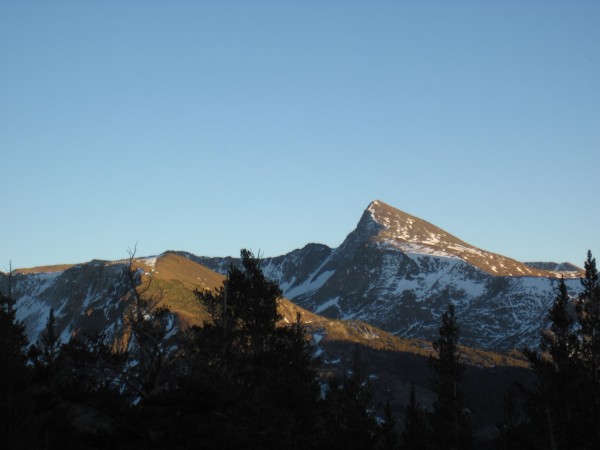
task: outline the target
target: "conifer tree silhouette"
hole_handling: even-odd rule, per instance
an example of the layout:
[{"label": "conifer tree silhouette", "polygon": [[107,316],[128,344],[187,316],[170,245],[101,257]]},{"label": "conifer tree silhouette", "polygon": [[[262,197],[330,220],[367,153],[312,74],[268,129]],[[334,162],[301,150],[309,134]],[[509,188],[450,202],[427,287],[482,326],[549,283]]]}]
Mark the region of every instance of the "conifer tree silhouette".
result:
[{"label": "conifer tree silhouette", "polygon": [[432,387],[437,395],[430,418],[432,428],[434,445],[438,448],[444,448],[456,450],[463,449],[468,449],[472,447],[472,440],[470,424],[470,412],[464,407],[464,400],[460,385],[464,378],[465,367],[461,361],[461,354],[458,344],[460,333],[460,328],[457,322],[454,305],[450,303],[442,316],[442,323],[439,329],[439,337],[432,343],[437,356],[430,357],[430,364],[433,370],[431,381]]}]

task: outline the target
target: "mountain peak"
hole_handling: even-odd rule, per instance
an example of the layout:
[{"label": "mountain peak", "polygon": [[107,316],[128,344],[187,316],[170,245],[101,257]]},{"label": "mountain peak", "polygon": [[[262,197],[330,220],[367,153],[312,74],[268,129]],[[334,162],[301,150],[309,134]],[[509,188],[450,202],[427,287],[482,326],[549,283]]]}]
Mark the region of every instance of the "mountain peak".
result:
[{"label": "mountain peak", "polygon": [[400,212],[401,214],[407,214],[380,200],[373,200],[366,209],[372,214],[374,218],[377,216]]},{"label": "mountain peak", "polygon": [[369,206],[366,211],[370,214],[372,220],[381,226],[381,230],[378,235],[381,240],[390,240],[396,242],[401,242],[434,246],[442,241],[456,244],[469,245],[446,232],[440,228],[415,216],[409,214],[391,206],[379,200],[374,200]]},{"label": "mountain peak", "polygon": [[409,254],[421,254],[460,259],[471,264],[488,273],[500,276],[542,276],[547,277],[574,276],[575,273],[552,271],[545,267],[532,267],[512,259],[480,249],[467,243],[438,227],[426,221],[395,208],[379,200],[374,200],[369,205],[359,223],[359,228],[369,232],[368,236],[371,240],[397,249]]}]

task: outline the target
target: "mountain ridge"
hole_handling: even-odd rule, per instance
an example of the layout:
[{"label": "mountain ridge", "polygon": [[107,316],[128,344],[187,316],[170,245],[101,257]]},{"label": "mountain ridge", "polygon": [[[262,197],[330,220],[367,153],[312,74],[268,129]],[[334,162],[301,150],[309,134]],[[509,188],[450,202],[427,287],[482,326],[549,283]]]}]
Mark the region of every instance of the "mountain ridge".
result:
[{"label": "mountain ridge", "polygon": [[[449,302],[453,302],[463,323],[465,343],[473,347],[488,349],[535,346],[554,295],[557,277],[564,276],[572,293],[576,294],[580,288],[575,272],[558,272],[529,267],[512,259],[478,249],[433,225],[376,200],[372,202],[363,213],[356,227],[337,248],[312,243],[283,255],[264,259],[262,263],[266,275],[280,284],[285,296],[297,306],[330,319],[360,320],[398,336],[412,338],[431,339],[436,333],[440,314]],[[154,287],[171,289],[171,302],[184,324],[198,324],[203,314],[194,302],[193,288],[218,285],[213,275],[182,275],[188,272],[196,274],[197,268],[183,270],[184,262],[173,255],[187,259],[223,276],[231,264],[239,264],[239,258],[204,257],[181,251],[167,251],[157,256],[136,259],[145,263],[154,278]],[[128,260],[110,261],[93,260],[89,263],[14,270],[13,278],[33,279],[37,276],[39,281],[25,296],[31,301],[42,293],[42,287],[49,286],[72,303],[69,309],[88,308],[109,292],[96,293],[98,298],[91,298],[84,282],[93,280],[95,268],[110,272],[112,267],[125,264]],[[113,301],[112,312],[97,313],[105,323],[122,313],[123,305]],[[165,265],[179,266],[181,279],[167,279]],[[33,321],[39,324],[41,316],[49,311],[49,305]],[[73,286],[77,279],[83,284],[76,290]],[[202,285],[198,278],[211,279]],[[26,309],[33,310],[31,305],[25,301]],[[549,263],[542,268],[557,268]],[[113,281],[113,288],[120,283]]]},{"label": "mountain ridge", "polygon": [[[358,319],[399,336],[430,339],[436,335],[440,315],[449,302],[454,302],[463,326],[465,343],[473,347],[506,350],[516,347],[536,346],[542,328],[547,321],[547,311],[553,301],[558,277],[564,277],[571,292],[575,295],[580,289],[579,272],[548,271],[529,267],[515,260],[476,248],[429,223],[394,208],[380,201],[374,201],[364,211],[356,227],[336,249],[314,243],[281,256],[264,258],[263,267],[266,274],[280,284],[286,297],[307,310],[335,319]],[[180,252],[185,256],[222,274],[230,264],[239,264],[236,258],[206,257]]]},{"label": "mountain ridge", "polygon": [[[485,262],[479,268],[494,275],[513,276],[545,276],[557,277],[566,276],[572,278],[583,276],[584,270],[570,262],[557,263],[540,261],[532,262],[523,262],[495,253],[483,250],[464,241],[435,225],[392,206],[380,200],[373,200],[366,208],[355,229],[367,234],[375,241],[393,244],[405,252],[428,253],[439,256],[457,257],[477,266],[477,255],[484,255],[492,259],[496,258],[499,266],[494,271],[489,263]],[[86,263],[67,263],[18,268],[13,269],[13,273],[55,272]],[[267,259],[274,259],[303,249],[307,246],[313,246],[325,247],[331,250],[337,249],[320,243],[308,243],[304,247],[296,249],[282,255],[267,257]],[[229,260],[236,260],[231,256],[215,256],[210,258]],[[180,253],[190,253],[183,250],[165,250],[161,255],[169,252]],[[514,270],[509,272],[507,267],[502,267],[503,261],[507,261]],[[116,259],[112,262],[125,261]]]}]

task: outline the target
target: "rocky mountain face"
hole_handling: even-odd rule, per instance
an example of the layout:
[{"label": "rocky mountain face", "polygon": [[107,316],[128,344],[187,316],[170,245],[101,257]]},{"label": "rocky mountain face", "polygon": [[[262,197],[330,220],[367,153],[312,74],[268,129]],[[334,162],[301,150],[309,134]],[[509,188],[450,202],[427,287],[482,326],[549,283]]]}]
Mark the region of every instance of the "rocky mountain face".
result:
[{"label": "rocky mountain face", "polygon": [[[571,294],[579,292],[581,271],[574,266],[527,265],[506,257],[476,248],[429,223],[391,207],[381,201],[373,201],[363,214],[357,226],[337,249],[318,244],[311,244],[282,256],[265,259],[263,268],[266,274],[280,283],[286,297],[309,311],[336,319],[358,319],[399,336],[430,339],[437,333],[440,315],[451,300],[455,305],[462,329],[462,342],[473,347],[504,350],[526,346],[536,346],[549,308],[553,301],[558,277],[565,277]],[[223,274],[231,263],[237,264],[238,259],[201,257],[182,252],[182,255]]]},{"label": "rocky mountain face", "polygon": [[[57,330],[62,341],[66,342],[73,336],[102,333],[109,339],[118,341],[126,334],[124,317],[133,303],[130,294],[132,287],[128,274],[130,261],[94,261],[75,265],[61,265],[17,270],[13,272],[11,282],[11,295],[16,301],[17,318],[25,325],[30,342],[36,342],[46,325],[50,310],[54,309]],[[143,297],[158,305],[167,305],[179,326],[200,325],[210,317],[194,295],[194,290],[213,289],[221,285],[223,276],[190,260],[172,253],[166,253],[157,257],[139,258],[133,261],[133,268],[139,276],[136,288],[144,292]],[[294,320],[297,312],[301,312],[313,323],[319,323],[313,315],[284,299],[281,303],[281,314],[288,323]],[[0,292],[8,293],[9,276],[0,272]]]},{"label": "rocky mountain face", "polygon": [[[128,291],[128,284],[125,276],[126,262],[93,261],[73,266],[58,266],[18,271],[12,274],[11,293],[17,304],[17,318],[24,323],[31,342],[35,342],[45,326],[51,308],[54,309],[57,320],[56,326],[63,341],[68,341],[72,335],[76,335],[83,330],[90,335],[99,332],[115,333],[122,328],[124,315],[128,302],[121,301]],[[8,292],[8,275],[0,273],[0,290],[4,293]]]},{"label": "rocky mountain face", "polygon": [[[359,320],[401,337],[430,339],[436,335],[440,316],[449,301],[454,302],[462,329],[462,342],[471,347],[505,350],[536,345],[555,293],[557,277],[565,276],[572,296],[580,290],[580,270],[574,266],[537,263],[526,264],[476,248],[429,223],[393,208],[380,201],[373,201],[364,212],[357,226],[338,248],[333,249],[321,244],[310,244],[284,255],[265,259],[262,264],[265,273],[280,284],[285,296],[297,306],[330,319]],[[127,307],[126,262],[93,261],[85,264],[22,270],[13,275],[13,295],[18,301],[19,318],[25,322],[30,336],[35,340],[44,326],[50,308],[54,308],[63,339],[82,330],[110,332],[121,328],[123,315]],[[207,315],[193,297],[194,288],[215,288],[230,265],[240,262],[235,258],[209,258],[182,252],[168,252],[157,258],[144,258],[136,260],[144,274],[152,274],[154,292],[168,292],[168,303],[184,325],[203,322]],[[0,288],[6,293],[6,276],[0,273]]]}]

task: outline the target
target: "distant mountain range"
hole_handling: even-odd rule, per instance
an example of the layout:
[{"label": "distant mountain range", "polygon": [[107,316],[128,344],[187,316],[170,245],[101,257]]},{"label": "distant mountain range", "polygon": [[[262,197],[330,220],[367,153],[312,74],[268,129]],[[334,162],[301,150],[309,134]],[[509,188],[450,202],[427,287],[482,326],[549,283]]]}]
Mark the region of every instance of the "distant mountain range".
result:
[{"label": "distant mountain range", "polygon": [[[320,244],[311,244],[281,256],[263,259],[265,274],[279,283],[286,298],[299,307],[329,319],[359,320],[401,337],[430,339],[436,335],[440,315],[449,301],[454,302],[462,328],[464,343],[472,347],[503,350],[536,345],[554,295],[558,277],[565,277],[572,294],[579,292],[582,270],[568,263],[524,263],[473,247],[432,224],[375,200],[365,210],[356,227],[337,249]],[[19,307],[19,316],[27,325],[29,334],[35,338],[44,325],[50,306],[56,310],[64,339],[80,330],[118,330],[122,325],[123,303],[118,300],[122,294],[124,261],[109,262],[95,260],[85,264],[15,270],[13,292]],[[184,323],[200,323],[207,317],[192,295],[194,288],[214,288],[220,283],[230,264],[238,264],[240,259],[232,257],[219,258],[198,256],[185,252],[167,252],[159,257],[139,259],[153,277],[153,286],[169,292],[168,302]]]}]

